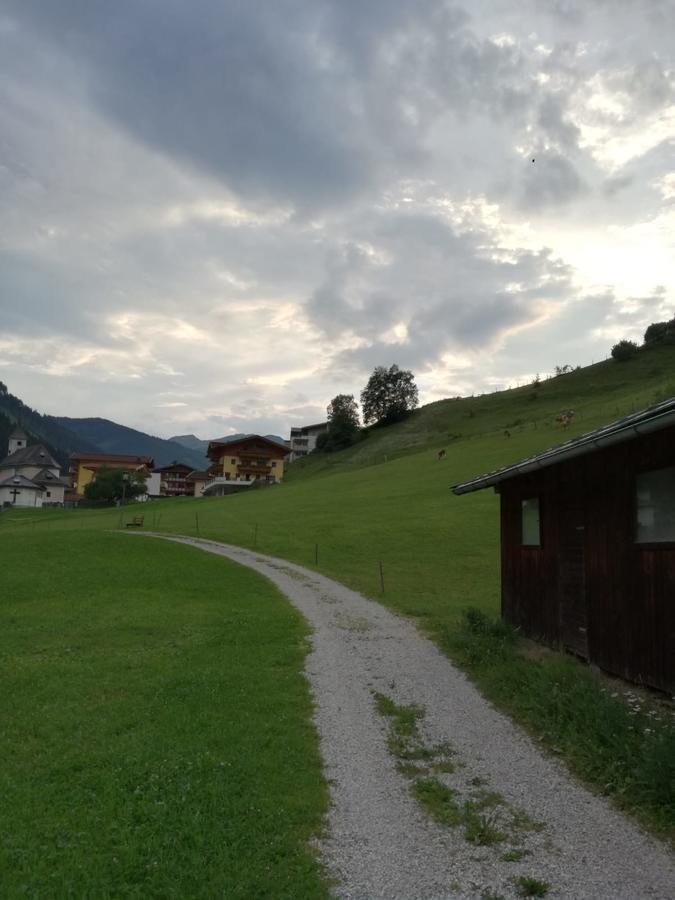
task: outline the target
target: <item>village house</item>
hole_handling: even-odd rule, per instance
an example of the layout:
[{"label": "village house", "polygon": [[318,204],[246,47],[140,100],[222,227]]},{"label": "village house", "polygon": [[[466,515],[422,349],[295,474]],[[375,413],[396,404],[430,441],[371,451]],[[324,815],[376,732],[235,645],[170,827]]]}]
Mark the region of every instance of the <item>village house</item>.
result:
[{"label": "village house", "polygon": [[18,427],[11,433],[8,444],[8,454],[0,463],[0,506],[9,505],[20,507],[38,507],[63,504],[65,491],[68,485],[67,480],[61,477],[59,466],[43,444],[29,445],[27,435],[22,428]]},{"label": "village house", "polygon": [[159,474],[159,495],[169,497],[193,495],[194,491],[193,484],[187,481],[187,477],[193,471],[192,467],[185,464],[175,461],[168,465],[154,469],[154,474]]},{"label": "village house", "polygon": [[289,445],[290,451],[289,462],[292,462],[299,458],[307,455],[315,449],[318,437],[328,429],[328,422],[318,424],[291,428]]},{"label": "village house", "polygon": [[191,494],[196,497],[200,497],[204,495],[204,489],[207,483],[212,480],[212,476],[206,471],[192,470],[186,478],[186,482],[191,488]]},{"label": "village house", "polygon": [[675,690],[675,397],[514,464],[452,487],[456,495],[491,487],[501,496],[501,524],[502,616],[529,637],[557,646],[625,679],[667,691]]},{"label": "village house", "polygon": [[83,498],[86,485],[95,479],[97,471],[103,468],[120,468],[139,473],[148,481],[155,461],[150,457],[134,455],[77,452],[70,455],[70,473],[72,493],[68,498],[76,502]]},{"label": "village house", "polygon": [[246,489],[257,483],[273,484],[283,480],[284,470],[284,462],[290,451],[288,447],[259,435],[247,435],[230,441],[212,442],[208,445],[207,456],[213,461],[208,470],[210,477],[203,490],[204,496],[219,496],[239,490]]}]

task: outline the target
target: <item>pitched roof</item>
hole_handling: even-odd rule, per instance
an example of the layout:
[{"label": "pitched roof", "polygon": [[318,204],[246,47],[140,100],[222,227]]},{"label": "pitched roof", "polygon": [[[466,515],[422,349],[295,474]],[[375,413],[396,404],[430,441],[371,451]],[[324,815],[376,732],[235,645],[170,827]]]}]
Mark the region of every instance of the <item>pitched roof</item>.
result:
[{"label": "pitched roof", "polygon": [[10,466],[18,466],[31,465],[35,466],[59,468],[58,464],[54,459],[46,448],[41,444],[36,444],[19,449],[4,458],[0,463],[0,468]]},{"label": "pitched roof", "polygon": [[293,426],[291,429],[291,437],[298,435],[307,434],[316,431],[320,432],[328,429],[328,422],[323,422],[312,425],[302,426]]},{"label": "pitched roof", "polygon": [[196,470],[190,472],[186,477],[186,481],[194,482],[199,481],[205,481],[209,480],[213,477],[209,472],[205,471]]},{"label": "pitched roof", "polygon": [[174,472],[179,470],[184,472],[187,474],[192,471],[190,466],[186,464],[175,461],[170,464],[160,467],[155,468],[153,471],[158,473],[167,472]]},{"label": "pitched roof", "polygon": [[42,486],[37,484],[32,480],[20,475],[14,475],[0,481],[0,487],[14,487],[39,491],[43,490]]},{"label": "pitched roof", "polygon": [[69,487],[69,481],[66,479],[54,474],[50,469],[45,468],[35,476],[32,479],[35,483],[45,485]]},{"label": "pitched roof", "polygon": [[71,460],[77,462],[114,463],[144,464],[150,467],[154,467],[154,459],[148,456],[136,455],[108,454],[76,452],[70,455]]},{"label": "pitched roof", "polygon": [[228,450],[238,446],[242,446],[252,443],[260,443],[278,451],[281,457],[288,455],[290,452],[290,448],[284,445],[260,435],[254,434],[243,436],[226,441],[213,441],[209,443],[207,451],[207,456],[212,459],[217,458],[211,454],[216,454],[222,450]]},{"label": "pitched roof", "polygon": [[635,439],[642,435],[675,425],[675,396],[665,401],[625,417],[518,462],[455,485],[450,488],[457,495],[479,490],[520,475],[559,463],[566,459],[588,454],[612,445]]},{"label": "pitched roof", "polygon": [[10,435],[10,439],[28,439],[28,435],[21,426],[17,425],[11,433]]}]

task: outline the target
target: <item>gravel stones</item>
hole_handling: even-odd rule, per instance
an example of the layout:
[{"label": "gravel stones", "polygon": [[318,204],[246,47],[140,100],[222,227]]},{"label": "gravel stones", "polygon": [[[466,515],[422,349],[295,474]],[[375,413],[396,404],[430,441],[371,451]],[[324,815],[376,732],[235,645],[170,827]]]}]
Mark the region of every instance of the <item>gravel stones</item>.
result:
[{"label": "gravel stones", "polygon": [[[545,755],[514,723],[494,709],[460,671],[409,621],[324,576],[288,562],[229,545],[190,538],[170,538],[234,560],[267,576],[306,617],[313,629],[306,669],[316,703],[314,716],[332,800],[327,831],[319,846],[329,871],[336,879],[335,896],[344,900],[441,900],[521,897],[514,879],[531,878],[549,884],[547,897],[583,900],[670,900],[675,894],[675,866],[666,847],[574,780],[561,763]],[[400,771],[388,746],[389,722],[376,710],[375,693],[402,705],[415,705],[424,711],[418,730],[429,746],[448,744],[453,750],[454,771],[433,774],[463,802],[475,795],[476,784],[502,797],[500,821],[519,821],[498,844],[483,846],[468,841],[462,827],[444,827],[429,816],[411,794],[411,776]]]}]

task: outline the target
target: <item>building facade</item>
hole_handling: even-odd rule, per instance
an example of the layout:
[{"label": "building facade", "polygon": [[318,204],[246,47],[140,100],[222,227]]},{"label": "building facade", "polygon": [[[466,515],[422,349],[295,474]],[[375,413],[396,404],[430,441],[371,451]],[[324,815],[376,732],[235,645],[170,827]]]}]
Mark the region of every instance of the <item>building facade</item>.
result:
[{"label": "building facade", "polygon": [[313,451],[316,447],[317,440],[320,435],[328,430],[328,423],[320,423],[318,424],[291,428],[289,444],[290,450],[289,462],[292,462],[299,458],[306,456]]},{"label": "building facade", "polygon": [[159,474],[159,495],[167,497],[183,496],[194,495],[194,490],[193,484],[187,481],[187,478],[193,470],[191,466],[175,461],[169,465],[155,469],[153,474]]},{"label": "building facade", "polygon": [[139,473],[147,479],[154,465],[154,461],[151,457],[145,456],[114,454],[104,454],[77,452],[70,455],[70,473],[72,495],[71,499],[76,501],[83,498],[86,486],[95,479],[97,471],[104,468],[120,468]]},{"label": "building facade", "polygon": [[204,496],[204,490],[207,483],[212,480],[212,476],[206,471],[192,470],[186,478],[186,482],[191,486],[191,492],[193,496],[198,497]]},{"label": "building facade", "polygon": [[20,428],[16,428],[10,436],[8,444],[8,455],[0,461],[0,505],[33,508],[49,505],[56,506],[63,504],[65,491],[68,485],[67,479],[61,477],[59,465],[43,444],[29,445],[26,433]]},{"label": "building facade", "polygon": [[558,647],[628,680],[673,692],[675,684],[675,398],[518,463],[452,488],[459,495],[491,486],[500,494],[501,520],[502,615],[526,635]]},{"label": "building facade", "polygon": [[210,442],[206,456],[213,462],[208,470],[210,477],[203,490],[204,495],[219,495],[250,487],[255,483],[274,484],[282,481],[284,476],[284,462],[290,451],[288,447],[259,435],[248,436],[223,442]]}]

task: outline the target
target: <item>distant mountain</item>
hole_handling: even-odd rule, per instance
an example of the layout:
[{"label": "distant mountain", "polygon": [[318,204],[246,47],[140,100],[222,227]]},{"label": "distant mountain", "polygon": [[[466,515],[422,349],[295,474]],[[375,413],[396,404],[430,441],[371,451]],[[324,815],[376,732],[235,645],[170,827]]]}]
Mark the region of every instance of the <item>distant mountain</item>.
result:
[{"label": "distant mountain", "polygon": [[169,464],[175,461],[183,462],[197,469],[206,469],[207,461],[204,453],[173,441],[153,436],[102,418],[49,417],[61,426],[76,434],[81,440],[81,445],[76,449],[91,449],[84,444],[96,445],[100,452],[151,456],[158,467]]},{"label": "distant mountain", "polygon": [[[210,441],[221,442],[225,442],[248,436],[244,433],[239,433],[209,440],[202,440],[198,438],[193,434],[170,437],[170,441],[181,444],[185,447],[202,452],[205,456],[206,454]],[[263,436],[278,443],[284,444],[285,439],[277,435],[268,434]]]},{"label": "distant mountain", "polygon": [[[165,440],[102,418],[75,418],[60,416],[42,415],[25,404],[20,399],[9,392],[5,384],[0,381],[0,459],[6,456],[9,436],[16,425],[20,424],[28,434],[30,443],[43,443],[63,468],[68,469],[70,454],[74,452],[90,452],[141,455],[151,456],[158,467],[170,464],[175,461],[182,462],[202,471],[210,464],[206,456],[209,441],[199,439],[194,435],[185,435]],[[224,442],[246,435],[238,434],[215,439]],[[275,435],[265,435],[270,439],[283,444],[283,438]]]},{"label": "distant mountain", "polygon": [[42,415],[25,404],[20,399],[9,392],[4,384],[0,381],[0,458],[4,458],[7,452],[9,436],[18,423],[27,431],[30,443],[43,443],[63,468],[67,470],[69,454],[77,450],[94,452],[98,449],[96,445],[82,438],[66,427],[61,426],[52,416]]}]

